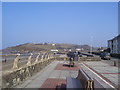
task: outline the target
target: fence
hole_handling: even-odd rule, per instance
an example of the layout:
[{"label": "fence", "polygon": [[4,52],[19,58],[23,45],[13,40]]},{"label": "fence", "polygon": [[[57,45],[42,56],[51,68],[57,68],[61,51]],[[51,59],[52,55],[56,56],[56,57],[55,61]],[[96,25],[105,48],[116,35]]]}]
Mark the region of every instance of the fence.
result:
[{"label": "fence", "polygon": [[[32,53],[28,55],[19,55],[21,54],[11,55],[5,55],[3,61],[6,58],[8,58],[8,56],[10,57],[12,56],[10,64],[11,63],[13,65],[10,67],[8,67],[12,69],[10,70],[8,70],[8,69],[4,71],[3,70],[2,79],[2,86],[3,90],[7,88],[15,87],[15,86],[20,84],[28,78],[32,76],[38,72],[47,65],[51,63],[51,62],[55,60],[54,55],[49,53],[44,53],[32,54]],[[21,62],[20,62],[21,60],[26,61],[25,63],[24,61],[24,65],[22,65],[23,63]],[[8,61],[4,61],[4,63],[5,63],[9,63],[8,62]],[[27,60],[24,60],[25,59]]]},{"label": "fence", "polygon": [[34,53],[26,54],[18,54],[6,55],[2,55],[2,70],[5,71],[7,70],[8,71],[21,68],[21,67],[28,66],[35,63],[42,62],[45,60],[51,59],[55,56],[54,55],[46,52],[41,52],[43,53],[39,53],[33,54]]}]

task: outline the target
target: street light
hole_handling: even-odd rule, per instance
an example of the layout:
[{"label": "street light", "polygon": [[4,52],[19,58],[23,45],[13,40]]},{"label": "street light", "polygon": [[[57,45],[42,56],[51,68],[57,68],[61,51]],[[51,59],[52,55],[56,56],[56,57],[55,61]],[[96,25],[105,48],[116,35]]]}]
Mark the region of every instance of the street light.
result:
[{"label": "street light", "polygon": [[92,46],[93,36],[91,36],[91,44],[90,51],[92,55]]}]

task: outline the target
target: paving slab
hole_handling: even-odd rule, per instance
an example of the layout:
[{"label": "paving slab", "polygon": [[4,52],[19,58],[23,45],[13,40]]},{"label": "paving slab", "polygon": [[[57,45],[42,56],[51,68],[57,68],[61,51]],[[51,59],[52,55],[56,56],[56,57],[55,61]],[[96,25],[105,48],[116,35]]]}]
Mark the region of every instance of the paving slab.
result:
[{"label": "paving slab", "polygon": [[[48,78],[51,73],[51,72],[54,68],[59,62],[55,61],[57,62],[52,62],[51,64],[47,66],[35,75],[26,80],[24,83],[16,87],[17,88],[34,88],[35,87],[36,88],[40,88],[40,84],[41,86],[43,82]],[[35,83],[36,83],[36,84],[35,85]],[[31,87],[31,86],[32,86],[32,87]]]},{"label": "paving slab", "polygon": [[[101,61],[95,62],[97,61],[94,61],[90,62],[83,62],[85,63],[81,64],[81,67],[85,70],[88,75],[91,75],[89,76],[95,78],[99,81],[100,81],[100,83],[104,86],[102,87],[109,88],[113,88],[109,85],[113,85],[111,86],[118,88],[118,85],[120,85],[120,82],[118,82],[118,76],[120,73],[118,71],[118,67],[115,67],[105,63]],[[101,79],[97,77],[99,76],[104,79],[104,80],[100,80]],[[106,81],[110,84],[108,84],[102,81],[104,81],[105,80]],[[94,72],[98,75],[96,75],[93,73],[91,72]]]},{"label": "paving slab", "polygon": [[[39,88],[45,83],[47,79],[51,79],[50,80],[54,79],[58,80],[58,83],[60,79],[65,80],[66,80],[66,77],[72,77],[76,78],[78,74],[78,70],[74,70],[77,68],[75,67],[76,68],[72,67],[74,68],[69,70],[66,70],[66,68],[62,69],[64,68],[58,70],[54,69],[58,66],[57,65],[63,64],[62,65],[67,63],[64,61],[55,61],[53,62],[47,66],[38,73],[30,78],[28,79],[30,80],[27,80],[22,84],[16,87],[17,88]],[[48,81],[47,82],[48,84]]]},{"label": "paving slab", "polygon": [[[62,65],[67,64],[69,63],[65,61],[55,61],[53,62],[44,68],[39,72],[35,75],[28,79],[22,84],[16,87],[19,88],[39,88],[37,89],[44,87],[48,84],[52,82],[56,84],[54,85],[57,85],[63,87],[58,83],[63,82],[65,82],[66,78],[67,77],[71,77],[76,78],[78,74],[78,70],[82,68],[91,78],[95,78],[101,85],[102,86],[107,89],[110,90],[108,89],[113,88],[110,86],[117,87],[113,85],[117,85],[119,84],[118,79],[118,74],[119,76],[118,69],[117,67],[114,67],[101,61],[90,61],[75,64],[77,65],[77,69],[76,67],[74,67],[71,69]],[[57,70],[56,68],[57,66]],[[111,83],[112,81],[112,85]]]}]

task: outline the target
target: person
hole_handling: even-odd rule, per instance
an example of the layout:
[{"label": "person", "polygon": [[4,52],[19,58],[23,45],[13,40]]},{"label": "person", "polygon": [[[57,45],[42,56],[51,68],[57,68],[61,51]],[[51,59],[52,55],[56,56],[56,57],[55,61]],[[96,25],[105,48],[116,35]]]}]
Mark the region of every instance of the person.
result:
[{"label": "person", "polygon": [[69,65],[74,67],[74,58],[70,57],[70,64]]},{"label": "person", "polygon": [[5,57],[5,63],[7,61]]},{"label": "person", "polygon": [[68,52],[67,55],[68,56],[70,61],[69,65],[74,67],[74,63],[75,65],[74,61],[75,53],[73,52]]}]

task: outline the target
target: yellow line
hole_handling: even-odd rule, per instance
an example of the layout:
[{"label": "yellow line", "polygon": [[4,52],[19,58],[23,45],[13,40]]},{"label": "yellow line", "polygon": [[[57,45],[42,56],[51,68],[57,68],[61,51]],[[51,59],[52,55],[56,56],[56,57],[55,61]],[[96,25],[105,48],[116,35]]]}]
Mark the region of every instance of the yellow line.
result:
[{"label": "yellow line", "polygon": [[86,65],[82,63],[83,65],[93,73],[99,77],[101,79],[107,84],[111,87],[114,88],[115,88],[115,87],[105,80],[100,76],[92,70],[86,66]]}]

